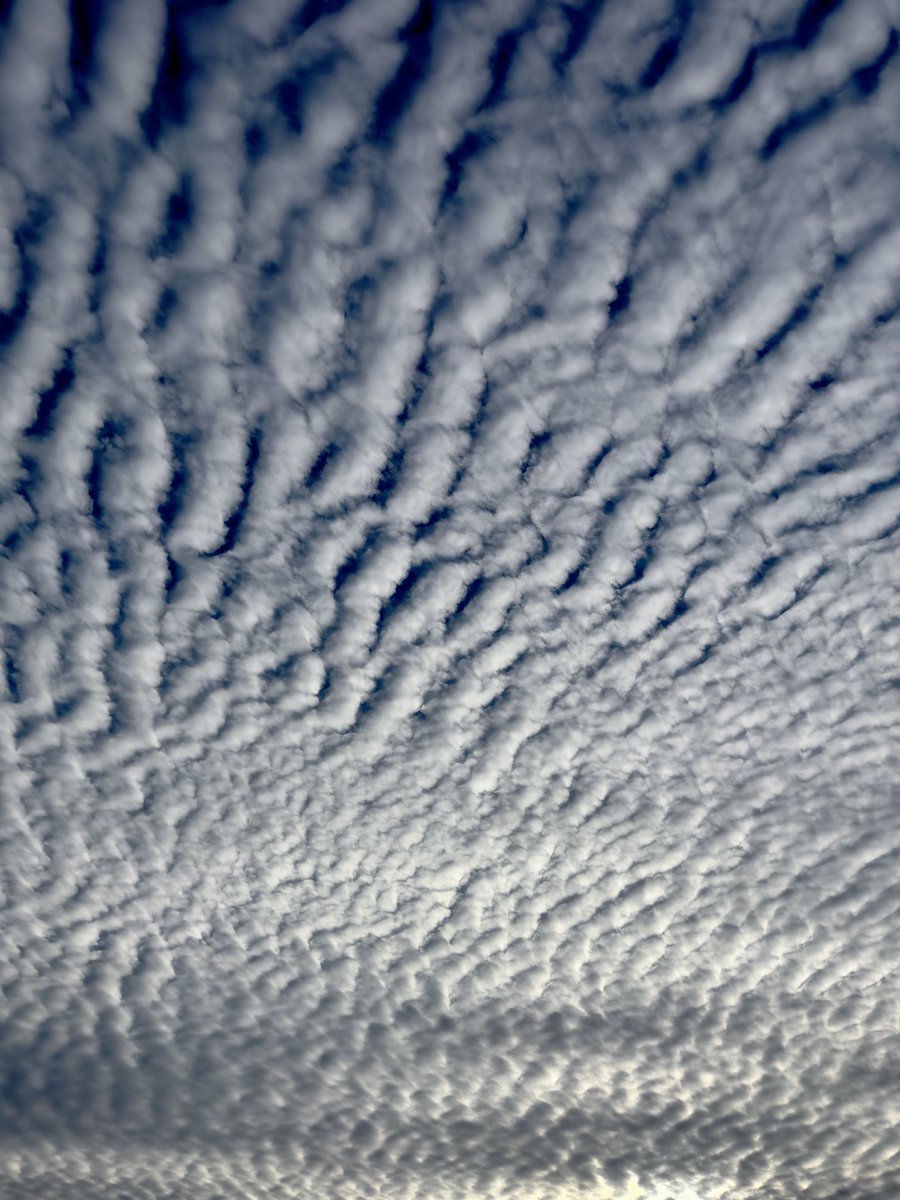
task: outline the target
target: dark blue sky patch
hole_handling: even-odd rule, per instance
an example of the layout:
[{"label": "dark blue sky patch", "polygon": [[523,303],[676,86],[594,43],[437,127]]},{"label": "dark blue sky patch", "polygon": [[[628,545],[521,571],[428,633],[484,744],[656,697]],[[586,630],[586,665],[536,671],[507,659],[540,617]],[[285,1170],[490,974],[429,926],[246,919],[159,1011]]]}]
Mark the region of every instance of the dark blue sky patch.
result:
[{"label": "dark blue sky patch", "polygon": [[398,33],[398,39],[406,45],[406,53],[394,77],[384,88],[377,99],[370,129],[370,138],[377,143],[389,140],[398,122],[411,105],[429,67],[432,53],[432,39],[437,7],[435,0],[421,0],[409,23]]},{"label": "dark blue sky patch", "polygon": [[641,549],[635,560],[631,575],[619,586],[619,591],[624,591],[642,580],[648,568],[655,556],[655,542],[663,526],[662,518],[660,516],[646,534]]},{"label": "dark blue sky patch", "polygon": [[710,102],[715,109],[724,109],[736,103],[750,86],[753,80],[758,51],[754,46],[746,55],[738,72],[723,93]]},{"label": "dark blue sky patch", "polygon": [[629,308],[631,300],[632,288],[632,277],[627,273],[615,286],[615,293],[608,305],[609,319],[611,323]]},{"label": "dark blue sky patch", "polygon": [[172,472],[169,488],[165,497],[158,507],[162,533],[164,537],[171,528],[181,511],[189,482],[188,457],[190,447],[195,439],[190,435],[175,435],[171,438]]},{"label": "dark blue sky patch", "polygon": [[25,321],[29,310],[31,291],[37,279],[37,267],[32,257],[27,250],[28,240],[27,227],[14,235],[13,243],[18,257],[18,277],[16,293],[10,309],[0,311],[0,353],[11,344]]},{"label": "dark blue sky patch", "polygon": [[428,574],[431,569],[432,564],[427,561],[413,565],[395,589],[391,596],[382,605],[379,615],[376,628],[376,638],[379,637],[390,617],[408,601],[416,584]]},{"label": "dark blue sky patch", "polygon": [[493,143],[494,139],[489,129],[468,130],[461,140],[445,157],[447,172],[439,206],[443,208],[457,193],[467,164],[482,153]]},{"label": "dark blue sky patch", "polygon": [[290,38],[303,35],[314,25],[325,18],[340,13],[351,0],[305,0],[292,20],[290,28]]},{"label": "dark blue sky patch", "polygon": [[768,436],[758,445],[758,455],[760,463],[775,454],[783,443],[790,437],[797,422],[803,413],[807,404],[811,398],[805,395],[790,411],[780,425],[768,431]]},{"label": "dark blue sky patch", "polygon": [[430,347],[438,314],[445,305],[439,296],[429,308],[425,318],[423,329],[423,349],[415,369],[417,379],[421,381],[431,378]]},{"label": "dark blue sky patch", "polygon": [[710,660],[715,650],[715,643],[711,642],[705,644],[698,655],[683,667],[675,671],[673,675],[674,680],[692,672],[702,666]]},{"label": "dark blue sky patch", "polygon": [[69,15],[70,37],[68,61],[74,92],[74,107],[80,107],[88,103],[90,98],[90,83],[93,72],[97,41],[103,26],[109,0],[69,0]]},{"label": "dark blue sky patch", "polygon": [[488,91],[478,107],[479,112],[491,109],[500,103],[504,97],[508,79],[520,40],[525,32],[521,29],[514,29],[503,32],[498,39],[489,61],[491,81]]},{"label": "dark blue sky patch", "polygon": [[50,387],[40,394],[37,410],[34,421],[26,431],[26,437],[43,438],[52,433],[55,414],[61,400],[70,389],[75,379],[73,347],[67,347],[63,353],[63,361],[54,373]]},{"label": "dark blue sky patch", "polygon": [[355,151],[356,147],[351,145],[338,155],[327,171],[327,191],[334,194],[345,192],[353,187],[354,183],[358,181],[362,173]]},{"label": "dark blue sky patch", "polygon": [[900,530],[900,516],[898,518],[880,531],[876,536],[876,541],[890,541]]},{"label": "dark blue sky patch", "polygon": [[307,490],[314,488],[322,478],[328,466],[340,454],[340,447],[332,441],[324,447],[317,456],[305,478],[304,485]]},{"label": "dark blue sky patch", "polygon": [[674,64],[680,50],[681,40],[680,36],[670,36],[663,41],[657,49],[642,73],[640,79],[640,84],[644,89],[651,90],[662,80]]},{"label": "dark blue sky patch", "polygon": [[586,42],[606,0],[585,0],[582,4],[576,5],[565,3],[560,4],[561,11],[568,25],[568,30],[565,43],[554,59],[554,66],[558,72],[563,72],[576,57]]},{"label": "dark blue sky patch", "polygon": [[655,628],[647,637],[652,637],[657,633],[669,628],[678,620],[688,612],[690,607],[682,594],[677,599],[669,613],[659,620]]},{"label": "dark blue sky patch", "polygon": [[581,578],[592,562],[602,543],[602,522],[597,521],[594,527],[582,549],[580,562],[576,563],[569,573],[554,591],[554,595],[561,595],[565,592],[569,592],[581,583]]},{"label": "dark blue sky patch", "polygon": [[878,56],[870,63],[855,71],[853,75],[853,82],[860,93],[867,98],[875,94],[881,82],[882,75],[894,58],[900,45],[897,28],[892,28],[884,48]]},{"label": "dark blue sky patch", "polygon": [[463,595],[452,612],[445,620],[446,629],[451,628],[483,590],[486,583],[484,576],[478,575],[468,584]]},{"label": "dark blue sky patch", "polygon": [[452,516],[452,509],[448,507],[441,507],[434,509],[425,522],[417,524],[413,527],[413,537],[416,542],[429,534],[442,522],[448,519]]},{"label": "dark blue sky patch", "polygon": [[481,426],[486,418],[491,394],[491,387],[490,382],[486,381],[478,397],[473,415],[466,427],[466,431],[470,438],[475,438]]},{"label": "dark blue sky patch", "polygon": [[32,291],[39,281],[38,265],[31,249],[40,243],[54,213],[55,206],[49,197],[36,193],[30,193],[27,198],[27,216],[12,236],[17,259],[17,285],[15,297],[10,308],[0,312],[0,353],[12,343],[28,316]]},{"label": "dark blue sky patch", "polygon": [[715,483],[718,478],[718,473],[715,465],[712,465],[707,474],[700,482],[697,486],[696,492],[699,494],[699,492]]},{"label": "dark blue sky patch", "polygon": [[580,563],[570,571],[564,580],[555,590],[555,594],[559,595],[576,587],[579,582],[582,573],[587,563]]},{"label": "dark blue sky patch", "polygon": [[766,618],[768,620],[776,620],[787,613],[810,594],[821,579],[829,573],[829,567],[825,564],[821,564],[810,576],[794,589],[794,593],[791,599],[781,608]]},{"label": "dark blue sky patch", "polygon": [[[13,703],[18,703],[20,699],[20,672],[10,643],[4,654],[4,670],[7,692]],[[7,633],[7,637],[11,638],[11,633]]]},{"label": "dark blue sky patch", "polygon": [[335,576],[333,588],[333,593],[337,595],[348,580],[358,573],[370,552],[375,549],[380,540],[380,531],[376,528],[372,528],[368,533],[361,547],[351,552],[338,569]]},{"label": "dark blue sky patch", "polygon": [[166,555],[166,576],[164,584],[164,593],[167,601],[170,599],[183,575],[183,570],[178,563],[168,552]]},{"label": "dark blue sky patch", "polygon": [[448,490],[448,498],[452,497],[462,483],[468,470],[477,441],[478,434],[487,416],[491,393],[490,381],[486,381],[477,399],[473,413],[465,428],[465,432],[469,438],[468,448],[459,465]]},{"label": "dark blue sky patch", "polygon": [[801,49],[807,49],[819,35],[827,20],[842,4],[844,0],[808,0],[799,16],[793,32],[793,40],[796,46]]},{"label": "dark blue sky patch", "polygon": [[14,487],[15,491],[27,504],[33,513],[37,514],[37,492],[43,480],[43,473],[38,459],[29,454],[22,454],[20,458],[20,472]]},{"label": "dark blue sky patch", "polygon": [[316,699],[317,703],[321,704],[328,696],[332,689],[333,685],[333,673],[327,666],[323,672],[322,681]]},{"label": "dark blue sky patch", "polygon": [[302,107],[302,81],[295,76],[282,81],[275,90],[275,98],[278,110],[286,122],[291,132],[297,135],[301,134],[303,130]]},{"label": "dark blue sky patch", "polygon": [[820,122],[830,114],[836,102],[833,96],[821,96],[816,102],[806,109],[794,112],[771,130],[759,152],[762,161],[767,162],[792,139]]},{"label": "dark blue sky patch", "polygon": [[399,481],[405,458],[405,447],[399,445],[389,455],[382,469],[372,497],[374,503],[381,507],[386,505]]},{"label": "dark blue sky patch", "polygon": [[239,571],[222,579],[220,588],[219,597],[220,602],[225,602],[238,591],[241,580],[240,572]]},{"label": "dark blue sky patch", "polygon": [[553,430],[545,430],[532,434],[526,455],[519,467],[519,475],[524,480],[537,465],[545,449],[553,438]]},{"label": "dark blue sky patch", "polygon": [[[332,74],[341,57],[330,53],[293,70],[276,85],[271,93],[271,101],[283,124],[292,135],[301,136],[305,126],[305,111],[311,89],[315,86],[316,82]],[[269,132],[268,126],[264,132]]]},{"label": "dark blue sky patch", "polygon": [[883,326],[888,324],[894,320],[900,311],[900,302],[895,301],[886,308],[880,311],[875,317],[873,323],[876,326]]},{"label": "dark blue sky patch", "polygon": [[697,152],[689,162],[674,171],[672,177],[672,190],[675,191],[692,187],[709,175],[711,161],[710,156],[709,145],[705,144],[699,148]]},{"label": "dark blue sky patch", "polygon": [[167,204],[163,230],[151,251],[151,257],[171,257],[179,251],[186,235],[189,231],[194,217],[194,202],[192,181],[188,173],[181,176],[177,190],[170,195]]},{"label": "dark blue sky patch", "polygon": [[[510,700],[512,695],[510,687],[505,687],[499,692],[493,696],[483,705],[482,710],[483,714],[498,714]],[[500,723],[495,721],[488,726],[486,731],[489,735],[493,729],[499,728]]]},{"label": "dark blue sky patch", "polygon": [[833,385],[836,380],[836,376],[827,372],[810,381],[809,385],[810,389],[817,392],[825,390]]},{"label": "dark blue sky patch", "polygon": [[548,555],[550,551],[550,542],[546,536],[535,526],[533,531],[537,534],[538,542],[536,549],[529,553],[523,564],[523,570],[528,568]]},{"label": "dark blue sky patch", "polygon": [[859,493],[849,498],[844,502],[845,506],[850,508],[857,507],[873,496],[900,486],[900,471],[882,479],[874,481]]},{"label": "dark blue sky patch", "polygon": [[94,254],[88,267],[88,272],[91,282],[89,298],[89,310],[93,313],[99,312],[107,281],[106,276],[108,249],[108,240],[105,225],[105,218],[102,214],[98,219],[99,231],[96,240]]},{"label": "dark blue sky patch", "polygon": [[660,448],[657,458],[648,470],[646,478],[651,480],[657,477],[667,461],[671,458],[671,449],[664,441]]},{"label": "dark blue sky patch", "polygon": [[[584,211],[589,199],[594,193],[594,188],[589,181],[586,186],[579,188],[569,188],[566,193],[563,205],[560,210],[558,220],[561,235],[567,233],[576,217]],[[564,247],[565,243],[561,241],[560,245]]]},{"label": "dark blue sky patch", "polygon": [[265,156],[269,148],[269,139],[265,125],[258,121],[252,121],[246,126],[244,134],[244,146],[246,157],[251,164],[255,164]]},{"label": "dark blue sky patch", "polygon": [[822,291],[822,284],[817,284],[810,288],[804,297],[796,306],[788,317],[766,340],[755,352],[755,362],[760,362],[773,352],[794,332],[808,319],[812,312],[815,303]]},{"label": "dark blue sky patch", "polygon": [[601,465],[612,451],[614,447],[612,443],[605,443],[593,456],[586,466],[578,487],[576,495],[581,493],[592,481]]},{"label": "dark blue sky patch", "polygon": [[72,578],[73,564],[73,554],[71,550],[67,549],[62,549],[59,556],[58,573],[61,593],[65,596],[69,596],[73,594],[73,582]]},{"label": "dark blue sky patch", "polygon": [[778,564],[782,559],[776,555],[769,555],[762,560],[749,579],[747,583],[747,590],[753,590],[761,585],[770,573]]},{"label": "dark blue sky patch", "polygon": [[174,288],[166,286],[161,291],[153,319],[153,327],[160,332],[165,331],[171,317],[175,312],[178,302],[178,294]]},{"label": "dark blue sky patch", "polygon": [[401,428],[407,424],[415,412],[424,394],[430,374],[427,357],[424,353],[416,366],[410,391],[405,400],[403,407],[397,417],[397,425]]},{"label": "dark blue sky patch", "polygon": [[376,281],[372,275],[366,274],[355,278],[347,288],[345,296],[345,314],[348,322],[363,323],[375,300],[376,292]]},{"label": "dark blue sky patch", "polygon": [[57,206],[52,196],[39,192],[29,192],[26,199],[27,205],[26,218],[18,230],[16,236],[22,246],[28,248],[38,245],[43,238],[57,210]]},{"label": "dark blue sky patch", "polygon": [[685,591],[689,587],[691,583],[714,567],[717,561],[712,558],[704,558],[693,565],[688,573]]},{"label": "dark blue sky patch", "polygon": [[104,274],[106,270],[108,245],[105,233],[102,230],[98,235],[96,242],[94,254],[88,267],[88,272],[91,277],[95,279],[100,279]]},{"label": "dark blue sky patch", "polygon": [[114,648],[121,649],[124,644],[125,629],[129,614],[130,589],[126,586],[120,594],[116,616],[108,627]]},{"label": "dark blue sky patch", "polygon": [[140,119],[141,126],[150,147],[156,150],[164,130],[169,124],[182,125],[187,119],[189,108],[189,91],[192,80],[195,76],[195,66],[189,54],[185,19],[174,4],[169,4],[167,10],[167,21],[162,51],[150,100]]},{"label": "dark blue sky patch", "polygon": [[177,14],[185,16],[195,16],[217,12],[226,12],[233,4],[233,0],[167,0],[169,9]]},{"label": "dark blue sky patch", "polygon": [[647,545],[639,555],[635,561],[631,576],[620,585],[622,590],[629,588],[643,579],[647,568],[653,560],[656,552],[652,543]]},{"label": "dark blue sky patch", "polygon": [[[26,542],[27,535],[32,532],[38,523],[34,518],[23,527],[15,528],[5,535],[1,544],[3,558],[7,558],[15,555]],[[18,483],[15,488],[17,495],[19,491]]]},{"label": "dark blue sky patch", "polygon": [[377,706],[379,698],[383,695],[387,681],[391,673],[389,670],[385,675],[375,680],[367,695],[362,699],[357,710],[356,720],[359,721],[374,710]]},{"label": "dark blue sky patch", "polygon": [[105,522],[102,496],[104,461],[109,452],[120,449],[124,435],[124,427],[113,418],[107,418],[100,427],[92,453],[91,464],[85,480],[88,497],[89,513],[97,526],[103,529]]},{"label": "dark blue sky patch", "polygon": [[263,671],[261,676],[268,682],[286,679],[292,674],[299,660],[300,655],[292,654],[279,661],[276,665]]},{"label": "dark blue sky patch", "polygon": [[[69,1081],[73,1085],[68,1096],[64,1094],[59,1098],[70,1102],[73,1113],[78,1113],[84,1105],[89,1104],[93,1080],[87,1075],[76,1084],[73,1076]],[[75,696],[66,696],[56,699],[53,708],[53,714],[56,722],[61,722],[74,713],[80,702],[80,698]]]},{"label": "dark blue sky patch", "polygon": [[222,543],[215,550],[204,553],[204,557],[219,557],[231,552],[235,547],[250,505],[253,486],[261,451],[262,433],[261,429],[254,429],[248,438],[244,480],[242,481],[240,498],[236,507],[225,521],[226,534]]},{"label": "dark blue sky patch", "polygon": [[700,347],[704,338],[715,325],[717,318],[726,313],[739,292],[740,286],[748,279],[748,271],[745,266],[741,266],[729,273],[725,280],[689,314],[688,320],[677,338],[676,349],[680,353],[693,347]]}]

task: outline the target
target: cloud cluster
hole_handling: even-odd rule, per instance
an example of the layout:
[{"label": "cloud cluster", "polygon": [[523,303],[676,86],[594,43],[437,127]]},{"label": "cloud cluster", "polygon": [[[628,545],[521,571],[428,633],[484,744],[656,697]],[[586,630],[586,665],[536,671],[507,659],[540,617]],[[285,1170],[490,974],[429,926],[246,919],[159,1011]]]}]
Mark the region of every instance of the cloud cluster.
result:
[{"label": "cloud cluster", "polygon": [[670,1200],[889,1200],[900,1189],[898,781],[900,459],[898,27],[894,0],[722,3],[384,0],[19,1],[8,7],[0,53],[0,597],[4,658],[0,695],[3,890],[0,896],[0,1195],[17,1198],[334,1197],[344,1200],[568,1200],[573,1196]]}]

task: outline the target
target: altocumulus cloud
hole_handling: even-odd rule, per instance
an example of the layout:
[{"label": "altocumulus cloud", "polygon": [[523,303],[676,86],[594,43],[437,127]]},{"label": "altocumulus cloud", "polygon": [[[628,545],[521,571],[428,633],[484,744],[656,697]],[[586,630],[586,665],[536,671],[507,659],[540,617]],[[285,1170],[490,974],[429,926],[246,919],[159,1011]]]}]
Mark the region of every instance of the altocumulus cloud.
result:
[{"label": "altocumulus cloud", "polygon": [[900,85],[897,0],[579,0],[231,0],[16,0],[4,5],[0,57],[0,416],[2,908],[0,919],[0,1194],[13,1200],[189,1198],[798,1200],[888,1200],[900,1194],[900,930],[898,753],[900,525]]}]

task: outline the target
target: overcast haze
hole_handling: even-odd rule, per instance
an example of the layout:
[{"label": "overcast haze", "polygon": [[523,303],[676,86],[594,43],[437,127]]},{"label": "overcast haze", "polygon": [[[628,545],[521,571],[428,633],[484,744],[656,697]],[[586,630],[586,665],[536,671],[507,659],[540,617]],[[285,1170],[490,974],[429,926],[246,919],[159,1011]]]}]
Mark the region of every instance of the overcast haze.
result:
[{"label": "overcast haze", "polygon": [[896,0],[584,0],[231,0],[13,0],[0,6],[0,611],[0,839],[0,1198],[26,1200],[895,1200],[900,1193],[900,318],[900,3]]}]

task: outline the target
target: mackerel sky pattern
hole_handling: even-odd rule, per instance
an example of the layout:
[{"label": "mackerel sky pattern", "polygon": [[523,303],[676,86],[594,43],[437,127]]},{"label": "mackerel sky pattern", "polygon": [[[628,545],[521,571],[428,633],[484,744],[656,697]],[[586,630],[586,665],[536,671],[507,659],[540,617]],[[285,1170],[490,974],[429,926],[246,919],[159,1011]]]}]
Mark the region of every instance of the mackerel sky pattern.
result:
[{"label": "mackerel sky pattern", "polygon": [[0,857],[0,1198],[15,1200],[893,1200],[900,1194],[900,217],[899,0],[231,0],[9,0],[0,6]]}]

